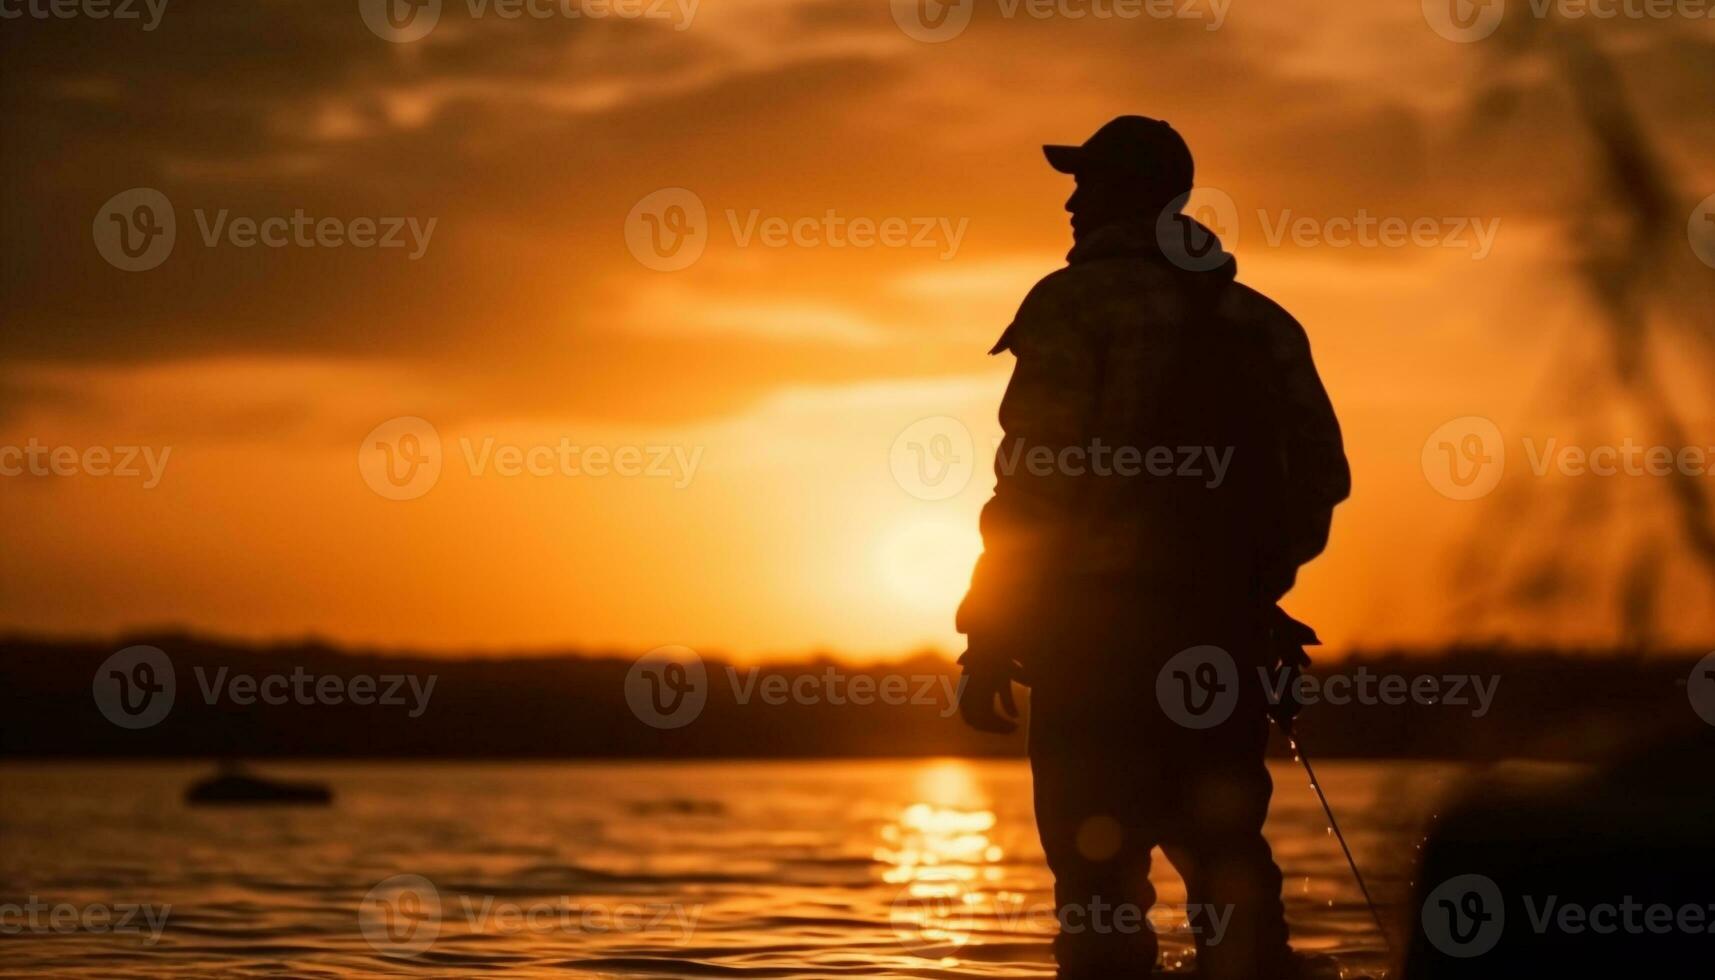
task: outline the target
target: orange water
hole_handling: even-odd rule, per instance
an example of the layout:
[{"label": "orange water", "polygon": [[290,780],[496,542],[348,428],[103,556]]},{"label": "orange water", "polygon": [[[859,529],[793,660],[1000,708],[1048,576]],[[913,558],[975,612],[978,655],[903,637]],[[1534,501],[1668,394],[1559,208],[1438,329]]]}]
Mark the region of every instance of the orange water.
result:
[{"label": "orange water", "polygon": [[[1032,824],[1028,771],[1022,763],[948,760],[784,763],[508,764],[280,764],[260,767],[266,776],[327,781],[336,795],[333,807],[229,810],[185,807],[181,792],[205,770],[175,763],[0,767],[0,903],[8,903],[0,971],[71,977],[182,974],[329,976],[418,975],[737,977],[1049,977],[1050,883]],[[1385,971],[1383,944],[1300,770],[1280,765],[1270,835],[1287,878],[1286,899],[1296,947],[1334,955],[1349,973]],[[1404,895],[1421,826],[1458,770],[1444,765],[1329,763],[1318,771],[1378,899],[1391,906]],[[1191,938],[1182,929],[1183,887],[1162,861],[1153,873],[1164,905],[1153,914],[1168,966],[1187,966]],[[102,926],[134,906],[128,930]],[[34,900],[36,919],[10,909]]]}]

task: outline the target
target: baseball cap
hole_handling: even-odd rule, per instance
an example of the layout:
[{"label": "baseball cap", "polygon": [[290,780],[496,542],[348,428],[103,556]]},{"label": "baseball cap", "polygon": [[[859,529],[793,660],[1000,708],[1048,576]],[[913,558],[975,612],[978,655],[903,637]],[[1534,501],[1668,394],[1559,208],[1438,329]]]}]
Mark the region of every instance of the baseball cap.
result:
[{"label": "baseball cap", "polygon": [[1161,120],[1135,115],[1118,116],[1101,127],[1081,145],[1046,145],[1042,148],[1049,163],[1058,172],[1083,176],[1101,176],[1147,182],[1173,194],[1188,193],[1194,184],[1194,161],[1187,143],[1171,125]]}]

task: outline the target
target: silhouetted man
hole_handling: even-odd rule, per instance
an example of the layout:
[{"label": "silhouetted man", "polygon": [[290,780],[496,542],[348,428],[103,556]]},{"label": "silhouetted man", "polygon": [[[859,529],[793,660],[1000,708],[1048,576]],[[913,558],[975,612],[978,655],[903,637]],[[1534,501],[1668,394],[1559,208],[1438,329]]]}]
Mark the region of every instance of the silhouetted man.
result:
[{"label": "silhouetted man", "polygon": [[[1151,906],[1150,851],[1159,845],[1185,879],[1203,976],[1271,980],[1299,975],[1288,948],[1277,867],[1262,832],[1272,785],[1264,763],[1268,706],[1260,672],[1315,636],[1276,607],[1302,565],[1325,549],[1333,507],[1350,493],[1339,428],[1300,326],[1276,304],[1235,281],[1236,264],[1211,231],[1180,212],[1193,185],[1193,160],[1185,141],[1165,122],[1127,115],[1105,125],[1081,146],[1045,146],[1049,164],[1077,180],[1068,202],[1074,241],[1066,266],[1034,286],[992,352],[1012,351],[1017,364],[999,413],[1005,435],[996,457],[997,488],[980,521],[986,546],[957,619],[968,639],[961,713],[983,731],[1012,731],[1012,680],[1031,685],[1030,752],[1040,833],[1055,880],[1062,927],[1054,943],[1062,978],[1147,976],[1158,952],[1151,929],[1089,928],[1092,907]],[[1175,654],[1195,648],[1193,668],[1174,669]]]}]

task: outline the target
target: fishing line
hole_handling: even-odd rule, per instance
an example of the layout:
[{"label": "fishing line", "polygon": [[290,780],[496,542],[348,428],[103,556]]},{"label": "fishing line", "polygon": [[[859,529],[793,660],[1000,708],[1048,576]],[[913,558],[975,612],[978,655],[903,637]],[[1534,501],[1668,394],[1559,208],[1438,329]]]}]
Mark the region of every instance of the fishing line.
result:
[{"label": "fishing line", "polygon": [[1296,760],[1302,764],[1307,774],[1311,786],[1320,802],[1329,823],[1329,828],[1338,841],[1354,877],[1381,934],[1384,944],[1391,956],[1393,949],[1388,930],[1355,860],[1310,762],[1289,725],[1282,724],[1281,728],[1287,738]]}]

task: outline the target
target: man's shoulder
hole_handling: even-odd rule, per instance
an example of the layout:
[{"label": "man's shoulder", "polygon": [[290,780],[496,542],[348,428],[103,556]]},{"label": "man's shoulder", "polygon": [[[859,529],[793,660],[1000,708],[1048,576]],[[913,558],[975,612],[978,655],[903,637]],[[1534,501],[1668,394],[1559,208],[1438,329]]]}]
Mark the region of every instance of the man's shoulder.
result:
[{"label": "man's shoulder", "polygon": [[1238,321],[1264,327],[1297,326],[1297,321],[1284,307],[1254,287],[1235,281],[1227,289],[1223,298],[1223,312]]},{"label": "man's shoulder", "polygon": [[1020,315],[1061,309],[1085,302],[1096,292],[1110,288],[1111,276],[1104,275],[1087,263],[1063,266],[1045,275],[1027,293],[1020,307]]},{"label": "man's shoulder", "polygon": [[1043,277],[1028,291],[1017,312],[989,353],[995,355],[1009,350],[1016,354],[1036,339],[1048,333],[1063,334],[1063,330],[1047,330],[1051,326],[1062,326],[1077,319],[1076,313],[1087,291],[1080,283],[1074,266],[1065,266]]},{"label": "man's shoulder", "polygon": [[1108,329],[1116,316],[1132,308],[1142,317],[1157,303],[1168,282],[1160,272],[1144,262],[1118,260],[1075,262],[1047,274],[1030,289],[994,353],[1015,348],[1030,335],[1066,337]]},{"label": "man's shoulder", "polygon": [[1025,298],[1027,307],[1033,299],[1044,302],[1078,302],[1096,299],[1130,296],[1145,296],[1172,287],[1176,272],[1156,261],[1134,256],[1114,256],[1100,259],[1076,262],[1064,266],[1040,279]]},{"label": "man's shoulder", "polygon": [[1235,281],[1226,290],[1221,302],[1222,318],[1268,345],[1277,356],[1292,356],[1308,351],[1308,336],[1298,320],[1277,302],[1253,287]]}]

